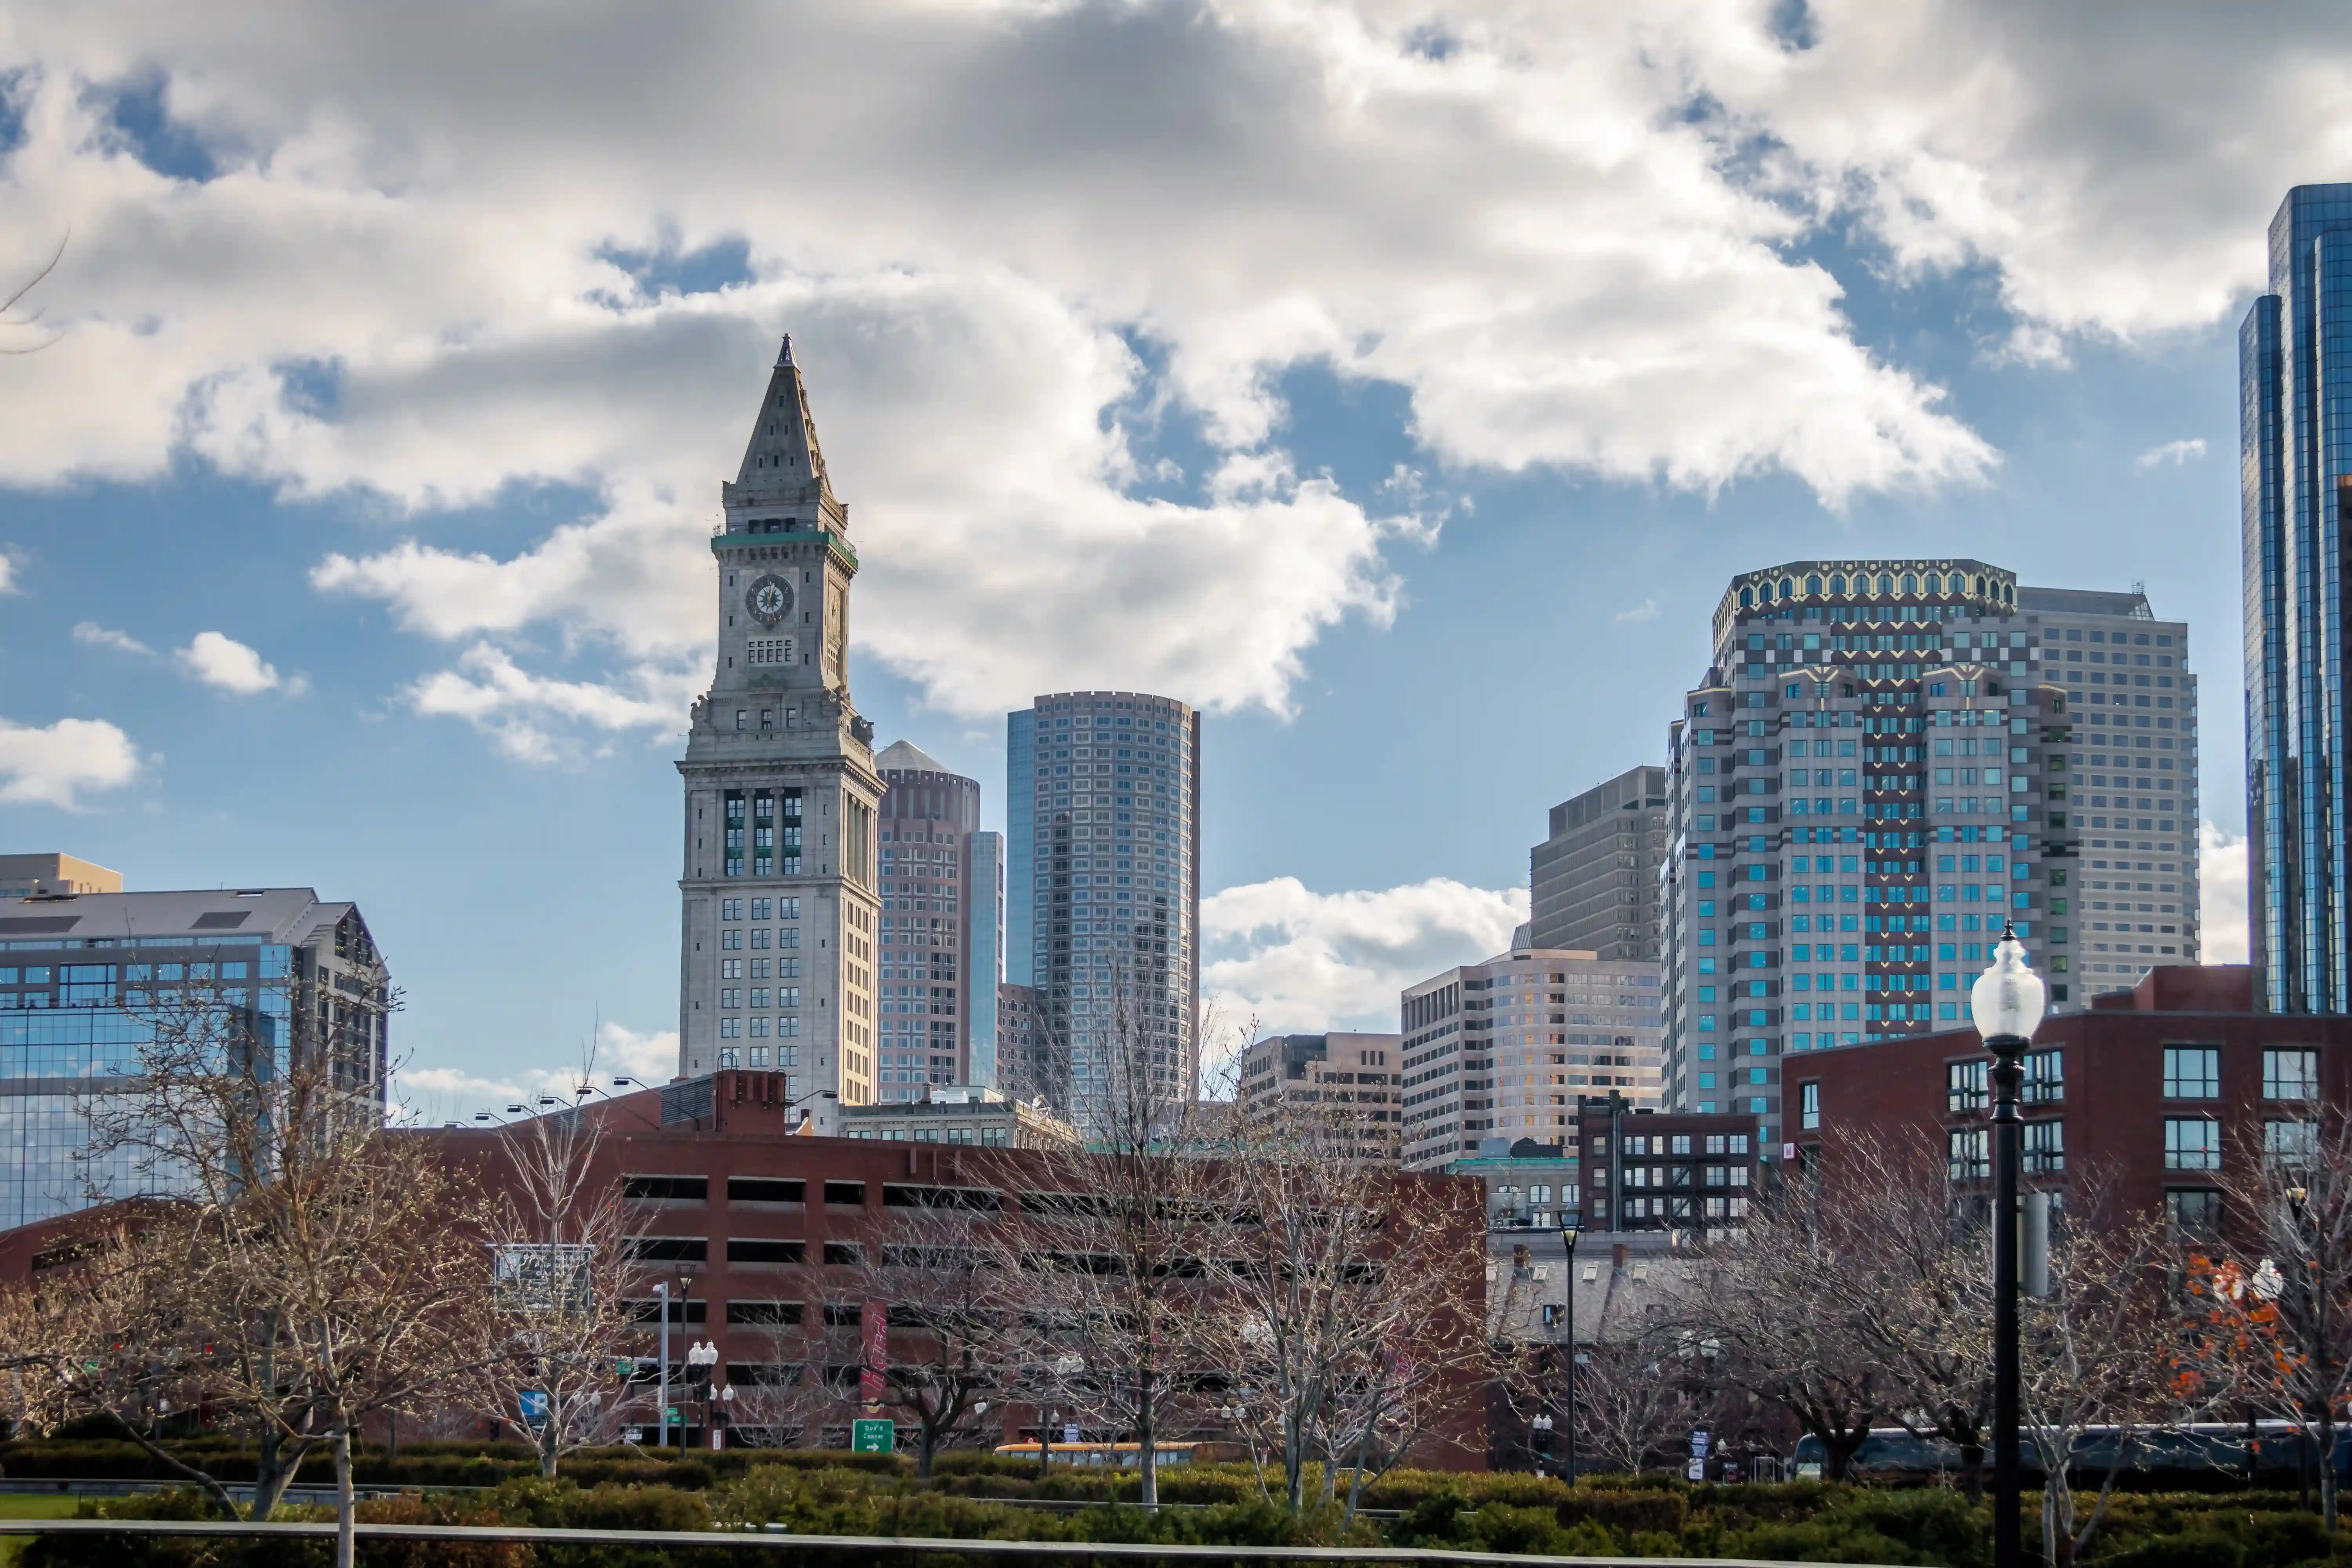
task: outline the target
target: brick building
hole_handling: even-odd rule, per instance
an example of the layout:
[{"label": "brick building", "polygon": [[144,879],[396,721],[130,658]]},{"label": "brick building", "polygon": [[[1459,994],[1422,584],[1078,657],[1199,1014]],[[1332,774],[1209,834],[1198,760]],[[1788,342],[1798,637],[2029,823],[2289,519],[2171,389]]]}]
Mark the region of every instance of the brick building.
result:
[{"label": "brick building", "polygon": [[[2112,1201],[2130,1210],[2160,1206],[2184,1226],[2210,1226],[2220,1216],[2220,1177],[2294,1137],[2318,1102],[2352,1108],[2352,1016],[2278,1015],[2255,1011],[2252,972],[2242,965],[2155,968],[2133,990],[2095,998],[2091,1010],[2046,1018],[2027,1058],[2025,1170],[2033,1185],[2058,1188],[2086,1173],[2097,1175]],[[1835,1163],[1839,1141],[1857,1134],[1931,1136],[1946,1152],[1950,1176],[1963,1187],[1990,1191],[1990,1131],[1984,1047],[1971,1028],[1807,1054],[1789,1061],[1791,1108],[1785,1151],[1811,1166]]]},{"label": "brick building", "polygon": [[[654,1362],[662,1312],[652,1287],[669,1281],[673,1388],[695,1387],[682,1359],[688,1342],[708,1341],[719,1349],[719,1378],[740,1390],[792,1382],[806,1370],[780,1360],[793,1343],[777,1326],[834,1321],[818,1313],[859,1313],[867,1303],[835,1299],[866,1275],[834,1259],[899,1210],[935,1199],[940,1188],[1026,1196],[1065,1191],[1069,1184],[1052,1152],[922,1138],[916,1120],[931,1113],[950,1123],[1016,1109],[1000,1100],[982,1106],[914,1103],[855,1108],[846,1120],[874,1131],[898,1118],[908,1135],[899,1140],[816,1137],[785,1094],[782,1073],[723,1072],[591,1103],[562,1114],[593,1118],[604,1131],[592,1186],[617,1181],[641,1224],[646,1272],[635,1292],[643,1328],[619,1352]],[[0,1234],[0,1280],[16,1280],[70,1265],[88,1213]],[[493,1188],[500,1180],[504,1147],[495,1128],[447,1127],[391,1135],[430,1139]],[[1464,1384],[1461,1421],[1415,1461],[1444,1468],[1476,1465],[1485,1453],[1481,1394],[1474,1382]],[[1480,1311],[1476,1220],[1462,1209],[1460,1310],[1466,1318]],[[1177,1411],[1161,1431],[1167,1441],[1229,1436],[1214,1421],[1194,1433]],[[1002,1413],[1005,1437],[1034,1438],[1035,1412],[1012,1405]],[[845,1425],[802,1428],[797,1440],[814,1446],[847,1447]],[[701,1442],[699,1401],[686,1396],[688,1446]],[[1436,1189],[1453,1177],[1399,1172],[1394,1180]],[[892,1342],[920,1331],[891,1326]]]}]

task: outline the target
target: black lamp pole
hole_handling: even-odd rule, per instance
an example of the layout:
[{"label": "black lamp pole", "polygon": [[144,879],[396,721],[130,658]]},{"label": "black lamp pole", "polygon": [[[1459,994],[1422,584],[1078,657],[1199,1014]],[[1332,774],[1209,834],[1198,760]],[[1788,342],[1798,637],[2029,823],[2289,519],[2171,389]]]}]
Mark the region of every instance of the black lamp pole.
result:
[{"label": "black lamp pole", "polygon": [[1562,1226],[1565,1246],[1567,1342],[1564,1479],[1573,1488],[1577,1476],[1576,1430],[1577,1426],[1577,1339],[1574,1306],[1576,1274],[1575,1249],[1580,1234],[1578,1227]]},{"label": "black lamp pole", "polygon": [[2029,966],[2012,924],[2005,920],[2000,941],[1989,956],[1994,961],[1970,987],[1970,1016],[1993,1058],[1990,1071],[1993,1105],[1991,1127],[1994,1188],[1994,1518],[1993,1568],[2023,1568],[2021,1519],[2021,1267],[2020,1190],[2021,1183],[2023,1061],[2046,1004],[2048,989]]},{"label": "black lamp pole", "polygon": [[1994,1445],[1994,1568],[2021,1568],[2021,1479],[2020,1220],[2022,1058],[2031,1041],[2020,1036],[1998,1035],[1985,1040],[1994,1058],[1990,1073],[1993,1093],[1995,1355],[1993,1402]]}]

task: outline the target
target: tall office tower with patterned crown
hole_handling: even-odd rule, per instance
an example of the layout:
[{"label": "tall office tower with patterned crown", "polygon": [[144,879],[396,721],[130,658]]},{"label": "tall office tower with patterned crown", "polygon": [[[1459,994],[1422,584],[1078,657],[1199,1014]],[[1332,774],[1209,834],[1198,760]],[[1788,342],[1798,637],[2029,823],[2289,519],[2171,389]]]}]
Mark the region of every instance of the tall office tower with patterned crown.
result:
[{"label": "tall office tower with patterned crown", "polygon": [[684,780],[679,1073],[691,1078],[730,1067],[782,1072],[786,1094],[831,1132],[836,1105],[872,1102],[877,1080],[876,966],[879,929],[876,826],[885,787],[870,747],[875,728],[856,711],[848,688],[848,605],[858,560],[849,539],[849,510],[834,494],[788,335],[761,402],[737,479],[721,486],[725,521],[711,540],[718,585],[717,657],[711,689],[693,705],[687,755],[677,765]]},{"label": "tall office tower with patterned crown", "polygon": [[2147,969],[2199,960],[2195,679],[2188,673],[2186,623],[2156,620],[2144,595],[2021,587],[2012,573],[1970,559],[1796,561],[1734,577],[1715,609],[1708,668],[1668,732],[1669,837],[1660,899],[1667,1108],[1758,1116],[1768,1152],[1804,1130],[1804,1107],[1783,1105],[1784,1057],[1965,1026],[1969,987],[2011,922],[2063,1012],[2136,983]]}]

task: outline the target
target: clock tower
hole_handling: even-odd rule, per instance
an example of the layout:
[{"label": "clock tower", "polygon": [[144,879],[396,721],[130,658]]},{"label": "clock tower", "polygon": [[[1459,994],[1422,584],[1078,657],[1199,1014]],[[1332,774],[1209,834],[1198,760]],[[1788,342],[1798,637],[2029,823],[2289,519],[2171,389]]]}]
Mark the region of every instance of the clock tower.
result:
[{"label": "clock tower", "polygon": [[875,1099],[876,820],[884,788],[871,754],[872,724],[856,712],[848,689],[847,609],[858,560],[849,538],[849,509],[834,495],[789,335],[768,382],[737,477],[720,487],[726,521],[711,539],[718,589],[717,659],[710,690],[694,704],[686,756],[677,765],[684,780],[679,1075],[695,1079],[725,1068],[774,1072],[824,1134],[835,1130],[835,1108]]}]

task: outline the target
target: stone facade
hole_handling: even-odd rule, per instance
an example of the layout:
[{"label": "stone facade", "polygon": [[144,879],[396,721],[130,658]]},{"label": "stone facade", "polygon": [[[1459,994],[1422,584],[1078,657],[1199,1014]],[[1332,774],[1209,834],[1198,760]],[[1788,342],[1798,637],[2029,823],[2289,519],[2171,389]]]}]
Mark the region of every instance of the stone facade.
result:
[{"label": "stone facade", "polygon": [[1618,1091],[1636,1105],[1654,1109],[1659,1102],[1661,1056],[1658,967],[1635,961],[1605,961],[1591,952],[1530,948],[1447,971],[1407,989],[1402,996],[1403,1160],[1414,1168],[1441,1168],[1496,1136],[1558,1143],[1573,1136],[1578,1105],[1585,1096]]},{"label": "stone facade", "polygon": [[721,487],[725,522],[710,542],[717,566],[718,657],[711,689],[693,705],[684,776],[679,1074],[688,1078],[735,1068],[780,1072],[789,1098],[809,1101],[823,1132],[835,1105],[871,1102],[877,1090],[877,815],[885,786],[871,755],[872,725],[856,713],[848,688],[848,605],[858,560],[848,538],[849,510],[833,493],[788,337],[761,401],[737,479]]},{"label": "stone facade", "polygon": [[1322,1035],[1265,1036],[1246,1046],[1240,1061],[1237,1098],[1246,1104],[1264,1105],[1278,1101],[1334,1109],[1364,1158],[1393,1163],[1399,1156],[1402,1116],[1401,1100],[1402,1037],[1392,1034],[1329,1032]]},{"label": "stone facade", "polygon": [[1654,765],[1632,769],[1550,809],[1547,840],[1530,849],[1530,921],[1523,945],[1549,949],[1591,951],[1603,959],[1658,962],[1658,870],[1664,855],[1667,829],[1664,769]]}]

